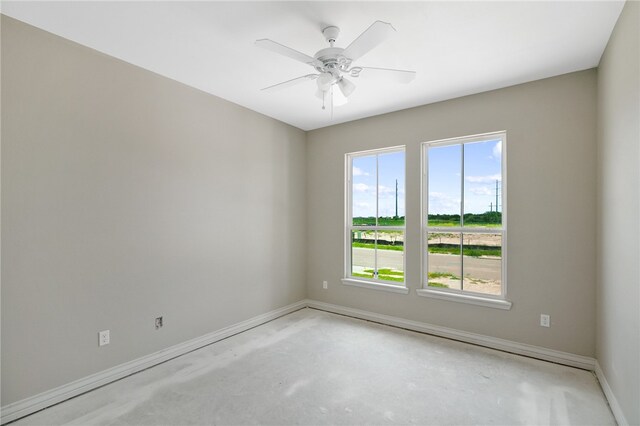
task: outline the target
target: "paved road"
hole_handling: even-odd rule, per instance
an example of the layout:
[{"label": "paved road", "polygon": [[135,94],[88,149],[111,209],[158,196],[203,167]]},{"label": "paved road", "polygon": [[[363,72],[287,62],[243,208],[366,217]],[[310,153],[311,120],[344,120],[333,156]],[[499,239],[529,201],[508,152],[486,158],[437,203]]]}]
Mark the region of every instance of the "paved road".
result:
[{"label": "paved road", "polygon": [[[465,257],[464,259],[465,277],[469,274],[473,277],[485,280],[500,280],[501,270],[501,259],[487,258]],[[460,256],[456,255],[436,254],[429,254],[430,271],[448,272],[460,277]],[[389,268],[403,270],[403,252],[387,250],[378,250],[378,269]],[[353,248],[353,265],[361,266],[367,268],[374,268],[374,249]]]}]

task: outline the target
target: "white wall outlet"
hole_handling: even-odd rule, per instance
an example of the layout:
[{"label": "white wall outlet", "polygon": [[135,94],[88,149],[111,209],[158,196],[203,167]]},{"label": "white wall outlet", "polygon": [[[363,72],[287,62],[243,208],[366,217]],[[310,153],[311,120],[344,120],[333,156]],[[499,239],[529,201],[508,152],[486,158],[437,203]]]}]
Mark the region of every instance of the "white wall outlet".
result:
[{"label": "white wall outlet", "polygon": [[101,346],[108,345],[110,342],[110,332],[109,330],[99,331],[99,346]]},{"label": "white wall outlet", "polygon": [[327,281],[323,281],[323,289],[328,289],[328,283]]},{"label": "white wall outlet", "polygon": [[545,314],[541,314],[540,317],[540,326],[545,327],[550,327],[550,315]]}]

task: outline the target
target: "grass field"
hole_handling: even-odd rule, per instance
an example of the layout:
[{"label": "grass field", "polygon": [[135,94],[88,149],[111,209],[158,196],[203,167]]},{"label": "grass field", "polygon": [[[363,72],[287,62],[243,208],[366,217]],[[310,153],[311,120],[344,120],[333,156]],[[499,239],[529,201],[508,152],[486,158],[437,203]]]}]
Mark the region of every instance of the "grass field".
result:
[{"label": "grass field", "polygon": [[[502,220],[502,214],[499,212],[487,212],[479,214],[469,213],[464,214],[464,225],[471,227],[496,228],[501,226]],[[460,215],[446,214],[428,214],[428,226],[451,227],[460,227],[461,219]]]},{"label": "grass field", "polygon": [[[489,256],[494,256],[501,257],[501,247],[493,247],[479,248],[466,248],[463,255],[472,257]],[[447,254],[460,255],[460,246],[447,246],[443,247],[435,245],[429,245],[428,249],[429,253],[440,254]],[[403,251],[404,249],[403,245],[393,245],[379,244],[377,248],[381,250]],[[376,244],[370,243],[353,242],[351,247],[356,248],[374,249]]]},{"label": "grass field", "polygon": [[[403,245],[395,245],[379,244],[378,249],[382,250],[403,251],[404,249]],[[376,244],[370,243],[352,242],[352,247],[357,248],[361,248],[374,249]]]},{"label": "grass field", "polygon": [[[502,221],[501,212],[487,212],[479,214],[468,213],[464,215],[464,220],[465,226],[473,227],[494,228],[500,228]],[[434,215],[432,214],[428,216],[428,225],[442,227],[460,227],[460,215]],[[405,226],[405,217],[378,217],[378,226]],[[376,217],[353,217],[353,226],[376,226]]]},{"label": "grass field", "polygon": [[432,279],[445,278],[455,280],[460,280],[460,278],[453,274],[444,272],[428,272],[428,287],[445,288],[449,288],[449,285],[434,281],[429,281]]},{"label": "grass field", "polygon": [[[381,226],[405,226],[405,217],[380,217],[378,225]],[[375,217],[353,217],[353,226],[376,226]]]},{"label": "grass field", "polygon": [[[404,282],[404,271],[397,271],[383,268],[378,270],[378,279],[388,281],[400,282]],[[363,273],[352,273],[352,276],[356,277],[369,278],[374,278],[374,269],[365,269]]]},{"label": "grass field", "polygon": [[[464,248],[464,256],[476,257],[485,256],[494,256],[501,257],[501,247],[475,247],[473,248]],[[442,247],[434,245],[429,245],[428,248],[429,253],[440,254],[449,254],[460,255],[460,247],[456,246],[450,247],[451,246]]]},{"label": "grass field", "polygon": [[[400,282],[404,282],[404,272],[388,269],[380,269],[378,272],[378,279],[386,281]],[[428,283],[428,287],[449,288],[448,285],[433,281],[430,281],[431,279],[444,278],[459,280],[460,278],[451,273],[439,272],[431,272],[427,274],[429,279]],[[374,278],[374,269],[365,269],[363,273],[352,273],[352,276],[364,278]]]},{"label": "grass field", "polygon": [[[428,226],[439,227],[460,227],[460,222],[447,221],[445,220],[430,219],[428,222]],[[470,227],[493,228],[500,228],[502,223],[473,223],[465,222],[465,227]]]}]

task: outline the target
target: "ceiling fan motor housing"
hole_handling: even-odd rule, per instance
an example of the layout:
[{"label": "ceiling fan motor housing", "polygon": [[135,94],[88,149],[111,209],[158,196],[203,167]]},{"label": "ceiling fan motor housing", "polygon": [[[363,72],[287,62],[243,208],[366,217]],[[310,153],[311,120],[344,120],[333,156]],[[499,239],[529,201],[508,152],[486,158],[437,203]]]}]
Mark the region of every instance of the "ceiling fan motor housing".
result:
[{"label": "ceiling fan motor housing", "polygon": [[334,26],[329,26],[323,29],[323,34],[328,42],[333,46],[339,34],[340,30],[338,27]]},{"label": "ceiling fan motor housing", "polygon": [[316,70],[322,73],[327,72],[333,74],[336,79],[340,77],[340,71],[347,71],[351,61],[342,54],[345,49],[343,48],[334,47],[334,44],[340,32],[339,28],[335,26],[328,26],[322,30],[324,37],[330,44],[329,48],[322,49],[315,54],[314,58],[322,63],[322,66],[315,66]]},{"label": "ceiling fan motor housing", "polygon": [[347,71],[352,61],[341,54],[345,49],[337,47],[330,47],[328,48],[322,49],[315,54],[314,58],[322,62],[322,66],[315,66],[316,70],[320,72]]}]

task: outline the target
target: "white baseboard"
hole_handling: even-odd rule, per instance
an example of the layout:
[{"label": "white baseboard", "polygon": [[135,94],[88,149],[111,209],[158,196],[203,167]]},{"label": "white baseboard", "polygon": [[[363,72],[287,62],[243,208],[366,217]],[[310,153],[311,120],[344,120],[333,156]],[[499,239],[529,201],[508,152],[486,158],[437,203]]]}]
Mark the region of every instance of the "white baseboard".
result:
[{"label": "white baseboard", "polygon": [[402,328],[448,338],[517,354],[570,366],[593,371],[596,365],[596,360],[592,358],[512,341],[454,329],[406,319],[376,313],[307,299],[307,306],[313,308]]},{"label": "white baseboard", "polygon": [[609,405],[618,425],[621,426],[625,426],[629,425],[614,394],[598,361],[596,359],[595,369],[595,373],[598,380],[608,401]]},{"label": "white baseboard", "polygon": [[281,308],[157,352],[97,373],[42,393],[5,406],[0,409],[0,423],[4,424],[127,376],[199,348],[231,336],[303,308],[308,307],[411,330],[448,338],[517,354],[589,370],[595,370],[618,423],[622,425],[627,424],[616,400],[608,385],[604,376],[595,359],[545,348],[430,324],[322,302],[306,299]]},{"label": "white baseboard", "polygon": [[231,336],[295,311],[307,307],[306,299],[252,318],[208,334],[173,346],[154,353],[108,369],[28,398],[6,405],[0,409],[0,424],[4,424],[86,392],[181,355]]}]

